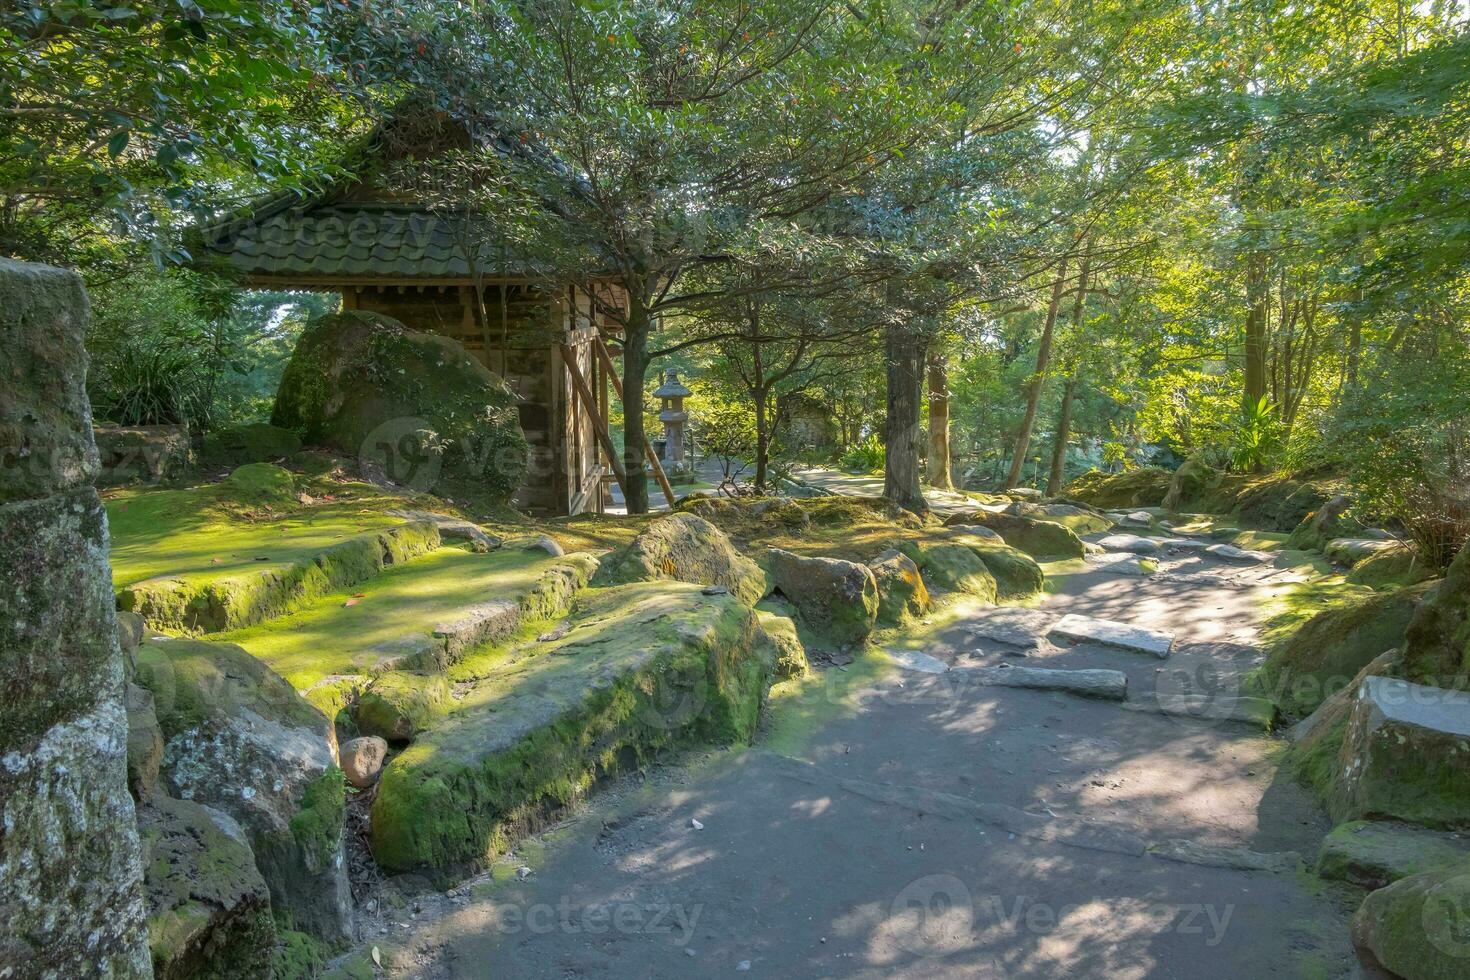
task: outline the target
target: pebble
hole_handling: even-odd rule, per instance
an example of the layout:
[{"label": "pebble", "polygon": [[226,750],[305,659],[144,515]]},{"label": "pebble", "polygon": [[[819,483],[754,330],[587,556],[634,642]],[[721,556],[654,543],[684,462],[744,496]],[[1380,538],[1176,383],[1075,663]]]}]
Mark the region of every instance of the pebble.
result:
[{"label": "pebble", "polygon": [[696,818],[691,818],[691,827],[696,830],[700,830],[704,829],[704,824]]},{"label": "pebble", "polygon": [[736,968],[737,972],[746,972],[750,970],[751,966],[751,961],[747,960],[743,960],[738,963]]}]

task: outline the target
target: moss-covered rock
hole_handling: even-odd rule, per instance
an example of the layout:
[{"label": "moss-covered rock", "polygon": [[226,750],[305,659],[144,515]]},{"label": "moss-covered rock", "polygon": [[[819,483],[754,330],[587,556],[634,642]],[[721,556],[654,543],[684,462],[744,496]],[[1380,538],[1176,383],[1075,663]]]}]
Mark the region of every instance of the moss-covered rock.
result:
[{"label": "moss-covered rock", "polygon": [[386,568],[439,548],[441,539],[433,522],[419,521],[361,534],[325,547],[320,553],[250,571],[220,576],[199,575],[149,579],[125,587],[118,593],[119,608],[138,614],[154,629],[187,632],[213,632],[242,628],[293,612],[312,599],[373,578]]},{"label": "moss-covered rock", "polygon": [[1286,475],[1278,474],[1252,480],[1240,489],[1234,498],[1234,513],[1242,523],[1249,526],[1283,533],[1295,530],[1310,514],[1320,510],[1335,493],[1330,486],[1316,482],[1294,479]]},{"label": "moss-covered rock", "polygon": [[1172,475],[1169,471],[1155,467],[1142,467],[1115,474],[1106,474],[1094,469],[1080,476],[1065,488],[1064,495],[1091,505],[1111,509],[1161,505],[1169,489]]},{"label": "moss-covered rock", "polygon": [[879,605],[877,584],[872,572],[865,566],[839,559],[822,557],[807,558],[774,547],[768,552],[767,562],[773,584],[783,595],[795,604],[801,616],[814,630],[838,644],[859,643],[871,633],[875,624]]},{"label": "moss-covered rock", "polygon": [[451,697],[449,681],[442,674],[393,671],[376,676],[351,706],[351,714],[360,732],[398,743],[407,742],[432,725],[447,709]]},{"label": "moss-covered rock", "polygon": [[1302,718],[1316,709],[1325,699],[1350,684],[1363,667],[1385,651],[1400,646],[1423,590],[1410,589],[1387,594],[1369,595],[1319,612],[1273,646],[1259,672],[1259,690],[1276,702],[1281,712],[1289,718]]},{"label": "moss-covered rock", "polygon": [[1407,543],[1400,543],[1393,547],[1368,556],[1354,564],[1346,577],[1348,582],[1381,590],[1401,588],[1429,580],[1435,576],[1435,570],[1419,557],[1417,550]]},{"label": "moss-covered rock", "polygon": [[278,461],[297,453],[302,447],[300,436],[292,430],[265,423],[245,423],[219,428],[205,435],[202,446],[201,463],[209,467],[237,467],[245,464]]},{"label": "moss-covered rock", "polygon": [[1457,688],[1470,687],[1470,542],[1467,542],[1451,564],[1442,581],[1421,603],[1406,631],[1405,644],[1405,671],[1407,677],[1420,683]]},{"label": "moss-covered rock", "polygon": [[[1378,656],[1362,669],[1349,685],[1327,698],[1306,718],[1292,726],[1288,731],[1291,744],[1283,760],[1284,767],[1312,789],[1324,804],[1331,796],[1338,771],[1337,763],[1357,690],[1367,678],[1378,676],[1397,676],[1402,670],[1401,652],[1393,649]],[[1248,677],[1243,687],[1251,694],[1257,690]]]},{"label": "moss-covered rock", "polygon": [[569,633],[537,645],[464,692],[448,716],[389,763],[381,776],[372,812],[372,851],[381,865],[395,871],[424,871],[441,876],[481,865],[550,815],[581,798],[597,779],[677,742],[698,738],[721,743],[746,742],[754,732],[768,679],[765,662],[757,652],[755,612],[730,595],[703,595],[699,586],[662,581],[617,587],[597,593]]},{"label": "moss-covered rock", "polygon": [[1370,890],[1381,888],[1401,879],[1470,858],[1470,835],[1434,830],[1392,821],[1353,821],[1336,826],[1322,843],[1316,863],[1316,872],[1320,877],[1348,882]]},{"label": "moss-covered rock", "polygon": [[300,432],[311,443],[331,447],[381,467],[388,479],[445,496],[507,501],[521,483],[527,463],[527,445],[520,428],[515,398],[502,381],[454,340],[441,335],[414,332],[393,319],[356,310],[319,318],[307,326],[283,375],[271,423]]},{"label": "moss-covered rock", "polygon": [[980,558],[995,580],[999,598],[1022,598],[1040,593],[1044,588],[1045,576],[1039,564],[1025,552],[1002,541],[975,539],[959,534],[951,534],[948,540],[967,546]]},{"label": "moss-covered rock", "polygon": [[1355,945],[1368,952],[1382,966],[1404,980],[1461,980],[1470,974],[1470,859],[1445,864],[1434,870],[1407,877],[1369,894],[1353,919],[1352,934]]},{"label": "moss-covered rock", "polygon": [[1181,512],[1200,501],[1218,481],[1219,473],[1198,456],[1187,459],[1170,477],[1167,490],[1159,504],[1166,510],[1174,513]]},{"label": "moss-covered rock", "polygon": [[1308,514],[1298,526],[1292,531],[1287,543],[1289,548],[1300,550],[1313,550],[1324,551],[1331,540],[1349,536],[1363,530],[1360,522],[1350,515],[1351,501],[1347,496],[1339,494],[1331,498],[1316,510]]},{"label": "moss-covered rock", "polygon": [[755,562],[736,551],[729,538],[715,525],[692,513],[676,513],[652,522],[625,548],[609,556],[603,563],[597,580],[611,585],[645,581],[671,580],[706,585],[725,586],[744,603],[754,606],[767,591],[766,575]]},{"label": "moss-covered rock", "polygon": [[134,482],[155,483],[176,479],[184,475],[188,469],[192,458],[192,443],[188,427],[184,425],[118,426],[98,424],[94,428],[100,464],[97,486],[114,487]]},{"label": "moss-covered rock", "polygon": [[994,602],[998,596],[997,582],[986,563],[975,550],[965,544],[941,541],[937,542],[921,542],[905,545],[905,549],[917,563],[928,586],[942,591],[966,593],[987,602]]},{"label": "moss-covered rock", "polygon": [[124,701],[128,722],[127,754],[128,788],[136,803],[146,803],[151,799],[156,788],[163,757],[164,743],[161,727],[155,713],[152,692],[133,683],[127,683]]},{"label": "moss-covered rock", "polygon": [[1114,526],[1114,522],[1105,515],[1093,509],[1067,503],[1055,502],[1046,503],[1018,502],[1007,507],[1006,513],[1060,524],[1079,535],[1105,532]]},{"label": "moss-covered rock", "polygon": [[766,662],[768,671],[775,677],[784,679],[804,677],[810,673],[810,665],[793,618],[764,609],[757,609],[758,629],[756,640],[758,653]]},{"label": "moss-covered rock", "polygon": [[1367,678],[1358,689],[1349,715],[1328,804],[1336,820],[1395,819],[1446,829],[1470,829],[1470,708],[1470,694],[1417,685],[1401,679],[1378,676]]},{"label": "moss-covered rock", "polygon": [[931,600],[917,564],[911,557],[895,549],[890,549],[868,564],[877,584],[879,600],[878,621],[891,624],[900,624],[921,616],[929,610]]},{"label": "moss-covered rock", "polygon": [[1006,513],[999,514],[978,510],[954,515],[946,520],[947,525],[972,525],[986,527],[998,533],[1006,543],[1038,559],[1057,560],[1083,557],[1086,549],[1077,534],[1060,524]]},{"label": "moss-covered rock", "polygon": [[138,683],[153,693],[156,713],[165,741],[161,783],[172,795],[213,806],[229,814],[245,828],[259,868],[270,887],[273,907],[291,927],[331,940],[350,935],[351,909],[343,856],[342,780],[335,764],[336,741],[333,724],[276,673],[238,646],[185,639],[145,640],[138,655]]},{"label": "moss-covered rock", "polygon": [[223,980],[271,976],[276,933],[271,912],[269,892],[241,827],[227,813],[191,802],[159,796],[137,812],[144,853],[145,893],[148,909],[148,939],[157,980]]}]

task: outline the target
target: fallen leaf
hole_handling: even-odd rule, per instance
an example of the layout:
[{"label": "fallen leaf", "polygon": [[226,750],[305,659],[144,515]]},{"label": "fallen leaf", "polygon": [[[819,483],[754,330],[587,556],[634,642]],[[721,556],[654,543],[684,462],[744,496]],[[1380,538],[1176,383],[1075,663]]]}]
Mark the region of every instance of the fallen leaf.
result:
[{"label": "fallen leaf", "polygon": [[373,946],[371,950],[371,957],[375,965],[381,967],[381,955],[379,947]]},{"label": "fallen leaf", "polygon": [[343,603],[343,607],[348,607],[352,606],[357,605],[359,600],[355,598],[350,598]]}]

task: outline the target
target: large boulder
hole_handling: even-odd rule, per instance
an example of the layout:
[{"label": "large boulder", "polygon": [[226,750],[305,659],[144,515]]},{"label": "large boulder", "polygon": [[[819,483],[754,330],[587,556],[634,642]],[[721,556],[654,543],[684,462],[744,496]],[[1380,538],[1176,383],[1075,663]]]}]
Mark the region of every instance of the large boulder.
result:
[{"label": "large boulder", "polygon": [[1315,511],[1310,513],[1291,533],[1287,542],[1288,547],[1300,550],[1325,550],[1329,542],[1357,533],[1362,529],[1361,523],[1349,515],[1351,501],[1347,496],[1339,494],[1331,498]]},{"label": "large boulder", "polygon": [[978,510],[954,515],[945,521],[947,525],[973,525],[986,527],[996,532],[1008,544],[1038,559],[1053,560],[1080,558],[1085,555],[1085,547],[1076,533],[1061,524],[1017,515]]},{"label": "large boulder", "polygon": [[458,342],[441,335],[415,332],[389,317],[354,310],[319,318],[307,326],[283,375],[271,423],[301,433],[307,442],[340,450],[394,482],[446,496],[507,500],[519,486],[527,466],[527,445],[518,420],[515,395]]},{"label": "large boulder", "polygon": [[1094,469],[1078,477],[1064,489],[1064,495],[1093,506],[1108,508],[1123,508],[1160,505],[1169,489],[1172,473],[1159,467],[1141,467],[1110,475]]},{"label": "large boulder", "polygon": [[1352,683],[1359,670],[1385,651],[1400,646],[1423,590],[1402,590],[1392,593],[1369,595],[1319,612],[1273,646],[1258,674],[1261,692],[1276,702],[1283,714],[1294,718],[1309,715],[1328,697]]},{"label": "large boulder", "polygon": [[266,423],[245,423],[215,429],[204,437],[201,462],[206,466],[232,468],[251,463],[272,462],[290,457],[302,449],[302,440],[295,431]]},{"label": "large boulder", "polygon": [[984,564],[996,582],[997,593],[1000,598],[1021,598],[1039,593],[1044,587],[1045,575],[1039,564],[1030,555],[998,538],[980,537],[966,533],[966,529],[962,526],[950,529],[946,537],[947,541],[970,548]]},{"label": "large boulder", "polygon": [[28,977],[147,977],[150,973],[140,851],[133,802],[127,790],[127,725],[123,699],[124,663],[114,614],[106,516],[91,483],[99,462],[85,387],[88,302],[79,277],[70,271],[0,259],[0,634],[0,686],[6,699],[0,723],[0,971]]},{"label": "large boulder", "polygon": [[442,673],[418,673],[402,671],[391,671],[376,676],[351,706],[351,714],[359,730],[365,735],[377,736],[390,742],[401,743],[410,741],[443,714],[451,698],[450,683]]},{"label": "large boulder", "polygon": [[879,599],[878,620],[890,624],[900,624],[921,616],[929,610],[931,600],[918,566],[912,558],[897,549],[889,549],[867,564],[877,583]]},{"label": "large boulder", "polygon": [[1405,676],[1422,683],[1461,688],[1470,686],[1470,543],[1468,541],[1451,564],[1442,582],[1426,596],[1406,629],[1405,640]]},{"label": "large boulder", "polygon": [[276,933],[267,886],[256,866],[254,856],[241,826],[224,812],[197,803],[160,796],[138,811],[139,829],[146,858],[145,894],[148,906],[148,939],[156,980],[197,980],[271,976]]},{"label": "large boulder", "polygon": [[97,481],[98,486],[117,486],[133,482],[155,483],[181,476],[187,470],[191,455],[191,437],[186,425],[120,426],[99,424],[93,427],[99,454],[100,469]]},{"label": "large boulder", "polygon": [[774,677],[785,679],[805,677],[810,671],[810,665],[794,620],[788,616],[757,608],[756,652],[765,660],[767,671]]},{"label": "large boulder", "polygon": [[994,602],[999,594],[996,578],[976,550],[966,544],[941,541],[913,543],[905,546],[918,565],[926,583],[932,588],[947,592],[960,592],[974,596],[986,602]]},{"label": "large boulder", "polygon": [[839,559],[821,557],[811,558],[774,548],[768,552],[768,565],[775,588],[795,604],[802,618],[816,631],[837,644],[859,643],[874,629],[879,605],[877,584],[873,574],[866,566]]},{"label": "large boulder", "polygon": [[1470,838],[1462,834],[1435,830],[1392,821],[1353,821],[1336,826],[1327,836],[1320,847],[1315,870],[1320,877],[1348,882],[1370,890],[1381,888],[1401,879],[1470,858]]},{"label": "large boulder", "polygon": [[1470,859],[1446,864],[1434,870],[1407,877],[1368,895],[1351,923],[1354,944],[1371,955],[1382,966],[1404,980],[1461,980],[1470,974]]},{"label": "large boulder", "polygon": [[334,725],[282,678],[239,646],[178,638],[145,640],[138,654],[138,683],[151,691],[165,743],[161,783],[170,795],[222,809],[245,828],[260,871],[269,885],[274,911],[293,928],[328,940],[349,937],[352,913],[344,857],[344,782],[337,764]]},{"label": "large boulder", "polygon": [[1252,480],[1243,486],[1234,496],[1234,512],[1244,525],[1271,531],[1289,533],[1302,523],[1310,513],[1317,511],[1335,494],[1330,487],[1317,483],[1277,475]]},{"label": "large boulder", "polygon": [[1180,512],[1203,497],[1218,479],[1219,474],[1202,459],[1198,457],[1192,457],[1187,460],[1171,475],[1167,490],[1161,501],[1161,506],[1168,512]]},{"label": "large boulder", "polygon": [[1392,548],[1383,550],[1364,558],[1353,565],[1347,576],[1347,582],[1377,589],[1390,589],[1417,584],[1435,577],[1436,571],[1422,559],[1412,544],[1396,542]]},{"label": "large boulder", "polygon": [[738,552],[724,532],[707,520],[692,513],[675,513],[652,522],[626,548],[614,553],[603,564],[597,579],[610,585],[642,581],[673,580],[697,584],[724,586],[743,602],[753,606],[766,592],[766,575],[756,563]]},{"label": "large boulder", "polygon": [[1336,819],[1396,819],[1444,829],[1470,829],[1470,710],[1470,694],[1422,686],[1399,678],[1368,677],[1358,689],[1347,723],[1328,806]]},{"label": "large boulder", "polygon": [[1115,522],[1094,509],[1067,503],[1055,502],[1041,504],[1032,502],[1018,501],[1005,508],[1005,513],[1061,524],[1079,535],[1105,532],[1112,528]]}]

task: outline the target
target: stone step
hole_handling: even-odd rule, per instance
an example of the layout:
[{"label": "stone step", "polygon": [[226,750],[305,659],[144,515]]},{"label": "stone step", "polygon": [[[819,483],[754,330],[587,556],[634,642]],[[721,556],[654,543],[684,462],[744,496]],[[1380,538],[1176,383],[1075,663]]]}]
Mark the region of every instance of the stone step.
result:
[{"label": "stone step", "polygon": [[1224,721],[1237,722],[1267,729],[1273,724],[1277,707],[1268,699],[1240,696],[1215,697],[1192,695],[1154,695],[1122,705],[1129,710],[1207,721]]},{"label": "stone step", "polygon": [[1127,676],[1123,672],[1109,669],[1056,669],[1006,665],[992,667],[955,668],[949,672],[966,681],[982,685],[1059,691],[1085,697],[1123,702],[1127,696]]},{"label": "stone step", "polygon": [[1401,879],[1470,858],[1470,834],[1439,831],[1395,821],[1354,821],[1337,826],[1323,841],[1317,857],[1316,873],[1323,878],[1345,881],[1371,890],[1384,887]]},{"label": "stone step", "polygon": [[1164,660],[1169,657],[1174,641],[1174,634],[1114,621],[1072,614],[1068,614],[1052,627],[1051,633],[1065,638],[1149,654]]}]

